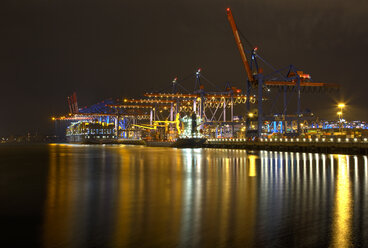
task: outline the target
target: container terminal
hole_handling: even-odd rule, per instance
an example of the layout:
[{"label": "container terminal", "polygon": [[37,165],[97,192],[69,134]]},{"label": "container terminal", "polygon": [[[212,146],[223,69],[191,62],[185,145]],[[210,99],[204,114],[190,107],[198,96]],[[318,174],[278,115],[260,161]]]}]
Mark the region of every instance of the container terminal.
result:
[{"label": "container terminal", "polygon": [[[154,146],[236,148],[273,149],[296,150],[301,151],[312,150],[318,152],[351,152],[367,154],[368,144],[368,124],[363,122],[348,122],[344,120],[345,104],[341,103],[337,106],[338,121],[323,121],[310,110],[301,111],[302,98],[308,94],[335,94],[341,87],[337,84],[314,81],[310,75],[292,64],[281,68],[275,68],[257,53],[258,48],[251,45],[238,29],[230,8],[226,8],[226,13],[247,77],[244,90],[233,86],[229,83],[222,86],[209,81],[200,68],[182,79],[174,78],[163,91],[146,92],[139,98],[108,99],[85,108],[78,108],[76,92],[68,97],[69,114],[51,117],[56,126],[65,128],[66,141],[73,143],[90,143],[105,144],[109,143],[128,144],[136,144]],[[187,89],[183,84],[188,81],[194,82],[194,90]],[[249,43],[245,46],[242,41]]]}]

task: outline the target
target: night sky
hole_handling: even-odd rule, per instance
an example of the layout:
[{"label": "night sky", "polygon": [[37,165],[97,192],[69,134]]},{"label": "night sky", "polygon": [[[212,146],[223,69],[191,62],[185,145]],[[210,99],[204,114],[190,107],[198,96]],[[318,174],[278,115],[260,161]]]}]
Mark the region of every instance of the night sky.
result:
[{"label": "night sky", "polygon": [[[226,82],[244,88],[246,76],[226,15],[226,7],[231,7],[237,26],[248,40],[259,47],[259,54],[277,68],[293,64],[310,74],[315,82],[340,83],[343,87],[339,94],[306,94],[302,100],[302,108],[308,108],[324,118],[336,118],[335,102],[342,101],[347,102],[346,119],[368,120],[367,96],[368,88],[367,76],[368,38],[368,0],[234,0],[230,1],[208,0],[123,1],[113,0],[12,0],[2,2],[0,9],[0,80],[1,84],[0,99],[0,135],[23,134],[28,131],[47,134],[52,132],[51,116],[68,113],[66,98],[72,91],[77,91],[79,106],[86,106],[111,97],[131,96],[137,97],[147,90],[165,88],[175,76],[184,77],[201,67],[206,78],[222,87]],[[183,82],[187,88],[194,88],[194,82]]]}]

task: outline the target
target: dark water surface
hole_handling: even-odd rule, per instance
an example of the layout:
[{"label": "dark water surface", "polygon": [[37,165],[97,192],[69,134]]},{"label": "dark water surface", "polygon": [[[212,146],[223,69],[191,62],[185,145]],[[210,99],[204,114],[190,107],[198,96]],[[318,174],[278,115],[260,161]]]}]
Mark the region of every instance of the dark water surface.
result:
[{"label": "dark water surface", "polygon": [[198,247],[368,247],[368,156],[327,155],[307,153],[268,152],[264,151],[253,153],[242,150],[152,148],[133,146],[59,145],[0,146],[0,247]]}]

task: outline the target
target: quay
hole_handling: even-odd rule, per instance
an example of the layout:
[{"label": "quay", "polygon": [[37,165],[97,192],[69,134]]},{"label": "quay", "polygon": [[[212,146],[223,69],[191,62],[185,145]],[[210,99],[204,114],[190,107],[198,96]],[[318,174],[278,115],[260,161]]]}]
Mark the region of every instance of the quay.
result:
[{"label": "quay", "polygon": [[208,139],[204,146],[207,148],[220,148],[243,149],[261,150],[284,151],[305,152],[328,153],[360,154],[364,155],[368,154],[368,138],[313,138],[276,138],[270,139],[266,138],[262,138],[258,140],[252,140],[233,138],[231,139]]},{"label": "quay", "polygon": [[[264,138],[253,140],[242,138],[225,138],[207,139],[207,141],[199,147],[204,148],[240,149],[257,150],[283,151],[298,152],[332,153],[352,154],[359,155],[368,155],[368,138],[341,138],[331,137],[329,138]],[[116,144],[137,145],[147,145],[143,140],[131,140],[121,140],[116,142]],[[167,147],[166,145],[161,147]]]}]

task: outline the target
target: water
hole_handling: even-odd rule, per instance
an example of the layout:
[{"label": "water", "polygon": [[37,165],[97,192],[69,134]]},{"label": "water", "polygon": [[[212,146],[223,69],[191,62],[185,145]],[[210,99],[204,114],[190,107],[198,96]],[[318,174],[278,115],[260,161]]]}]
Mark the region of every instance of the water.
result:
[{"label": "water", "polygon": [[1,226],[0,243],[2,247],[170,247],[368,247],[368,167],[367,156],[330,155],[306,153],[268,152],[248,152],[244,150],[151,148],[132,146],[42,145],[32,146],[0,146],[0,220]]}]

